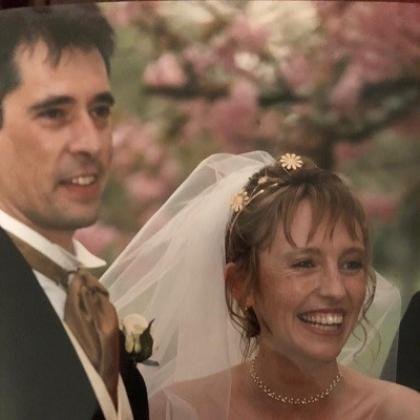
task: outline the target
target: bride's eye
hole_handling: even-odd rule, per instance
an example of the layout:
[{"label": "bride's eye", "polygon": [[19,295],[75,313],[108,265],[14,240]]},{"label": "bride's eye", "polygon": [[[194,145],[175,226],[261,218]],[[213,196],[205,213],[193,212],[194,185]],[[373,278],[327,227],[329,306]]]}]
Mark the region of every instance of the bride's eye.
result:
[{"label": "bride's eye", "polygon": [[358,271],[362,269],[363,269],[364,265],[362,261],[363,260],[355,259],[350,259],[352,260],[345,261],[342,266],[344,270],[352,272]]},{"label": "bride's eye", "polygon": [[294,261],[296,262],[292,263],[292,268],[301,269],[307,269],[315,267],[315,264],[313,260],[311,259],[301,259],[303,260]]}]

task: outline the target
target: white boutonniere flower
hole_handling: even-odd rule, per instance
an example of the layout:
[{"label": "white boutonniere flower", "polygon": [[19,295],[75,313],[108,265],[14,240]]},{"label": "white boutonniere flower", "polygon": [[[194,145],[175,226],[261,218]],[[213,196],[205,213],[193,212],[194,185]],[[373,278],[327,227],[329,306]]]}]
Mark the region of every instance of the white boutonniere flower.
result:
[{"label": "white boutonniere flower", "polygon": [[123,318],[121,324],[121,328],[125,336],[125,349],[135,363],[143,363],[153,365],[157,365],[158,363],[154,361],[148,360],[152,354],[153,348],[153,338],[151,334],[151,327],[154,320],[148,322],[141,314],[130,314]]}]

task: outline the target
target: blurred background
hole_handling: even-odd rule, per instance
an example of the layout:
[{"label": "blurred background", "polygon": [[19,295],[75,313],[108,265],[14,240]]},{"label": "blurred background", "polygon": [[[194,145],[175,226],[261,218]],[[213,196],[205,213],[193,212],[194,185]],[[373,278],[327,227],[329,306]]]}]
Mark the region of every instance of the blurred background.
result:
[{"label": "blurred background", "polygon": [[133,236],[198,163],[212,152],[239,153],[257,149],[266,150],[276,155],[286,151],[310,155],[320,166],[338,171],[350,180],[371,221],[376,269],[400,288],[404,307],[415,290],[420,289],[420,221],[420,4],[402,2],[266,1],[203,0],[199,1],[155,1],[100,3],[117,32],[117,52],[113,61],[112,80],[116,98],[113,169],[100,221],[94,226],[80,231],[78,235],[88,248],[112,262]]}]

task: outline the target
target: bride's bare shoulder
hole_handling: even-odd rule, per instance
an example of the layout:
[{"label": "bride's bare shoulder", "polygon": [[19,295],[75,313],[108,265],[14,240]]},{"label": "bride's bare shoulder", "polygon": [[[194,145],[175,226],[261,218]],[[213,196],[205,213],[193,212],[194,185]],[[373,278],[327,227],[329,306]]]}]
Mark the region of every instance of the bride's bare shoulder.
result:
[{"label": "bride's bare shoulder", "polygon": [[373,405],[377,407],[374,418],[380,420],[392,420],[396,419],[413,420],[418,420],[420,411],[420,393],[401,385],[387,381],[377,379],[366,376],[349,369],[345,369],[345,376],[347,381],[357,388],[360,393],[365,395],[365,400],[371,400]]},{"label": "bride's bare shoulder", "polygon": [[386,381],[377,380],[378,384],[378,390],[381,390],[381,396],[383,397],[383,401],[378,411],[378,417],[382,420],[393,419],[418,420],[420,416],[420,393],[404,386]]}]

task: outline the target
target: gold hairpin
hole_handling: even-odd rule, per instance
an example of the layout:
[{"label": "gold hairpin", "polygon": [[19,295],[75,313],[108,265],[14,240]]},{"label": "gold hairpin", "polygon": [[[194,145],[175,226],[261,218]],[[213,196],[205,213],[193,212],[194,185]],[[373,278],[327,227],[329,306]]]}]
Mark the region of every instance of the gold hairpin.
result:
[{"label": "gold hairpin", "polygon": [[232,198],[230,207],[234,213],[239,213],[253,200],[258,196],[266,191],[264,190],[266,189],[259,189],[259,191],[256,187],[253,192],[249,195],[244,188],[237,193]]},{"label": "gold hairpin", "polygon": [[[249,194],[244,187],[238,192],[233,197],[230,204],[233,213],[239,213],[255,198],[266,191],[266,190],[278,187],[279,182],[272,182],[276,180],[265,175],[263,175],[258,178],[256,187]],[[292,153],[286,153],[281,156],[278,162],[285,172],[303,167],[303,161],[300,155]]]},{"label": "gold hairpin", "polygon": [[231,201],[231,208],[234,212],[238,212],[242,211],[248,202],[249,201],[249,197],[247,192],[243,189],[242,188],[239,192],[234,195]]},{"label": "gold hairpin", "polygon": [[285,153],[287,154],[283,154],[280,158],[279,161],[282,167],[287,170],[295,170],[302,167],[303,163],[302,159],[300,156],[293,153]]}]

